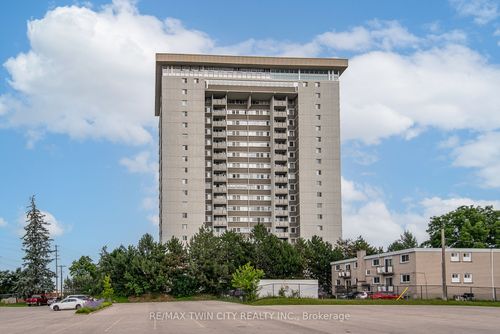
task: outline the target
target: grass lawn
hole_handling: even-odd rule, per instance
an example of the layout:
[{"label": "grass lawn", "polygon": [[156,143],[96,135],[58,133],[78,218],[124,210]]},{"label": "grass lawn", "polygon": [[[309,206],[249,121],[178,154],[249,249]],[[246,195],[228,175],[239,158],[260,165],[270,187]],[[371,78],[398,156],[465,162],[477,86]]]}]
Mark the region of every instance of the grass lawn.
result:
[{"label": "grass lawn", "polygon": [[357,299],[353,300],[337,299],[323,299],[301,298],[263,298],[250,303],[249,305],[259,306],[280,305],[435,305],[458,306],[481,306],[500,307],[500,301],[495,302],[493,301],[445,301],[437,299],[429,300],[421,300],[417,299],[413,300],[373,300],[369,299],[367,300]]},{"label": "grass lawn", "polygon": [[18,303],[10,304],[4,303],[0,303],[0,307],[27,307],[27,304],[25,303]]}]

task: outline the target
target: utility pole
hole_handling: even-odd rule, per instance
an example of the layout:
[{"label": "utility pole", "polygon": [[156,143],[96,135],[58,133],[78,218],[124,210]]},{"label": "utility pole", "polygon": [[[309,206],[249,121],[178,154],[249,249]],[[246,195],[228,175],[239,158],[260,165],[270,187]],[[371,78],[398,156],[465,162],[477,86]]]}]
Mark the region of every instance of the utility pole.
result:
[{"label": "utility pole", "polygon": [[58,245],[55,245],[55,251],[54,249],[55,255],[55,265],[56,269],[55,273],[55,277],[56,285],[55,283],[56,289],[56,297],[58,297],[59,296],[58,291]]},{"label": "utility pole", "polygon": [[60,287],[61,297],[63,297],[63,267],[67,267],[64,265],[59,265],[60,271]]},{"label": "utility pole", "polygon": [[441,229],[441,238],[442,252],[441,256],[442,266],[442,298],[443,300],[447,300],[447,296],[446,275],[446,258],[445,251],[446,247],[445,240],[445,234],[444,225]]}]

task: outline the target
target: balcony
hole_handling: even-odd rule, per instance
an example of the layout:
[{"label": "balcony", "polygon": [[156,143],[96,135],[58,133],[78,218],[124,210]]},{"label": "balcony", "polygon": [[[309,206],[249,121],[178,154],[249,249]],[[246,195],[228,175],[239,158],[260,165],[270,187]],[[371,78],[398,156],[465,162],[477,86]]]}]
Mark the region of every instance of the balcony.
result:
[{"label": "balcony", "polygon": [[377,289],[379,292],[394,292],[394,286],[390,285],[391,286],[378,286]]},{"label": "balcony", "polygon": [[288,210],[280,209],[278,209],[274,211],[275,215],[276,216],[288,216]]},{"label": "balcony", "polygon": [[212,178],[214,182],[226,182],[227,180],[227,175],[213,175],[213,178]]},{"label": "balcony", "polygon": [[275,194],[288,194],[288,188],[276,187],[275,188]]},{"label": "balcony", "polygon": [[227,159],[227,155],[224,153],[214,153],[212,157],[214,161],[215,160],[225,160]]},{"label": "balcony", "polygon": [[273,116],[275,117],[286,118],[287,116],[287,115],[286,111],[280,111],[276,110],[273,112]]},{"label": "balcony", "polygon": [[214,172],[215,171],[226,171],[227,169],[227,165],[225,164],[214,164],[212,168]]},{"label": "balcony", "polygon": [[212,123],[212,127],[226,127],[226,121],[222,120],[223,121],[213,121]]},{"label": "balcony", "polygon": [[285,144],[275,144],[274,147],[275,150],[287,150],[287,145]]},{"label": "balcony", "polygon": [[274,107],[287,107],[287,101],[285,100],[274,100]]},{"label": "balcony", "polygon": [[212,224],[214,227],[227,226],[227,220],[225,219],[215,219]]},{"label": "balcony", "polygon": [[279,165],[275,165],[274,167],[274,171],[277,172],[286,172],[288,171],[288,167],[287,166]]},{"label": "balcony", "polygon": [[217,197],[213,197],[213,204],[226,204],[227,202],[227,197],[223,196],[215,196]]},{"label": "balcony", "polygon": [[215,208],[213,211],[213,215],[227,215],[227,210],[224,208]]},{"label": "balcony", "polygon": [[275,122],[273,123],[275,128],[287,128],[287,123],[285,122]]},{"label": "balcony", "polygon": [[387,275],[392,275],[393,273],[393,267],[391,266],[383,266],[381,267],[377,267],[377,272],[378,274]]},{"label": "balcony", "polygon": [[287,221],[281,221],[277,220],[279,221],[275,221],[274,225],[278,227],[287,227],[289,226],[289,222]]},{"label": "balcony", "polygon": [[214,106],[216,105],[221,106],[225,106],[226,104],[226,100],[225,98],[222,98],[218,99],[213,99],[212,102]]},{"label": "balcony", "polygon": [[288,238],[289,236],[289,232],[275,232],[274,234],[279,238]]},{"label": "balcony", "polygon": [[338,273],[338,276],[341,277],[346,278],[350,278],[351,276],[351,272],[349,271],[342,271]]},{"label": "balcony", "polygon": [[212,188],[214,193],[225,193],[227,192],[227,188],[224,186],[217,186]]},{"label": "balcony", "polygon": [[277,176],[274,179],[275,183],[288,183],[288,179],[287,177]]},{"label": "balcony", "polygon": [[286,140],[288,136],[287,137],[287,133],[279,133],[275,132],[274,134],[274,138],[277,139],[282,139]]},{"label": "balcony", "polygon": [[215,148],[223,149],[227,148],[227,143],[224,141],[220,142],[213,142],[212,147]]},{"label": "balcony", "polygon": [[226,132],[224,131],[215,131],[217,132],[213,132],[212,137],[215,138],[225,138],[226,136]]},{"label": "balcony", "polygon": [[280,199],[275,199],[274,203],[277,205],[288,205],[288,199],[284,198],[278,198]]},{"label": "balcony", "polygon": [[274,156],[274,160],[277,161],[282,161],[286,162],[287,160],[287,155],[283,154],[275,154]]},{"label": "balcony", "polygon": [[213,110],[212,115],[215,116],[226,116],[226,110],[224,109],[222,110]]}]

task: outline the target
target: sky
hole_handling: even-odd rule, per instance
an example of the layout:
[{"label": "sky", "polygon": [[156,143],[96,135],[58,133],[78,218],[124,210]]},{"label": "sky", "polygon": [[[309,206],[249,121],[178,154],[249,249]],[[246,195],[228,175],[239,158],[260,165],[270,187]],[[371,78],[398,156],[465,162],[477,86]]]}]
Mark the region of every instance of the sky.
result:
[{"label": "sky", "polygon": [[46,215],[50,232],[61,253],[61,263],[67,265],[83,254],[97,260],[100,248],[134,244],[146,232],[158,237],[158,174],[157,120],[154,116],[154,53],[159,52],[349,58],[349,67],[341,78],[341,101],[343,238],[352,238],[361,235],[376,246],[386,246],[405,230],[414,232],[419,242],[426,241],[426,228],[430,217],[446,213],[462,205],[491,205],[500,209],[500,0],[403,1],[389,0],[331,1],[267,1],[264,7],[259,1],[152,1],[58,1],[25,0],[0,4],[0,269],[14,269],[22,264],[20,244],[29,197],[35,194],[38,206]]}]

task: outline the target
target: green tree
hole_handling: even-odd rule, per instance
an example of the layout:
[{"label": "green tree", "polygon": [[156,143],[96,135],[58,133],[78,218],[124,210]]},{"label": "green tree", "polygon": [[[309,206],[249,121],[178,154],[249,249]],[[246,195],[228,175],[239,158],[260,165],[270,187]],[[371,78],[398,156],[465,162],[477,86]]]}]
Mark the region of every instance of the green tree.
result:
[{"label": "green tree", "polygon": [[302,278],[304,275],[305,263],[298,250],[288,242],[280,240],[273,234],[268,233],[263,225],[259,224],[254,227],[251,237],[253,242],[253,249],[252,263],[254,263],[256,268],[262,269],[265,272],[266,278],[284,279],[285,278]]},{"label": "green tree", "polygon": [[109,275],[111,279],[116,294],[126,296],[129,290],[126,286],[127,282],[125,275],[134,254],[133,246],[126,248],[121,244],[119,247],[108,253],[107,247],[102,248],[98,265],[100,276],[98,289],[102,291],[102,281],[105,274]]},{"label": "green tree", "polygon": [[326,293],[331,293],[332,289],[331,262],[340,260],[344,257],[338,248],[334,248],[330,243],[325,241],[319,236],[313,236],[306,244],[307,246],[305,254],[306,264],[311,278],[318,280],[319,287]]},{"label": "green tree", "polygon": [[17,268],[16,270],[12,271],[8,270],[2,271],[0,271],[0,294],[6,294],[15,293],[20,279],[22,275],[22,271],[21,268]]},{"label": "green tree", "polygon": [[168,280],[166,273],[166,269],[163,264],[166,254],[166,249],[164,245],[155,241],[150,234],[145,234],[140,240],[136,248],[132,246],[128,248],[130,261],[125,273],[124,277],[126,281],[125,286],[127,295],[141,295],[145,293],[166,293]]},{"label": "green tree", "polygon": [[432,217],[428,226],[427,232],[430,238],[424,244],[425,246],[436,247],[441,247],[441,228],[444,227],[445,232],[446,244],[464,248],[473,248],[500,247],[500,215],[499,211],[495,211],[492,206],[480,207],[482,206],[461,206],[455,210],[440,216],[436,216]]},{"label": "green tree", "polygon": [[189,264],[189,258],[186,247],[177,238],[173,237],[165,244],[167,252],[164,260],[164,264],[167,273],[169,293],[176,297],[184,297],[193,295],[197,292],[198,286],[195,276]]},{"label": "green tree", "polygon": [[112,301],[112,299],[114,295],[114,290],[112,287],[111,283],[111,279],[109,275],[105,275],[103,279],[102,286],[103,284],[103,289],[101,294],[103,298],[107,301]]},{"label": "green tree", "polygon": [[53,291],[54,287],[53,279],[56,274],[49,269],[49,265],[52,261],[51,254],[51,238],[47,227],[48,223],[44,220],[44,216],[36,206],[34,195],[30,199],[30,204],[26,213],[27,223],[24,228],[25,232],[22,238],[23,248],[25,255],[23,258],[23,272],[22,277],[18,283],[18,291],[22,295],[27,296],[36,293],[41,293]]},{"label": "green tree", "polygon": [[69,271],[71,278],[67,280],[66,284],[72,289],[73,293],[80,293],[93,295],[99,293],[99,274],[97,266],[92,260],[89,256],[82,256],[77,260],[72,262],[72,264],[69,268]]},{"label": "green tree", "polygon": [[201,292],[213,294],[219,294],[223,292],[225,285],[224,275],[228,273],[227,264],[221,261],[220,240],[212,231],[203,227],[191,238],[189,245],[189,262],[198,283]]},{"label": "green tree", "polygon": [[402,235],[401,234],[399,239],[390,244],[387,250],[389,252],[396,251],[413,248],[417,248],[418,247],[418,243],[416,238],[412,232],[408,231],[404,231]]},{"label": "green tree", "polygon": [[362,236],[358,236],[358,238],[354,240],[348,239],[340,239],[335,246],[336,251],[341,252],[343,259],[356,258],[358,250],[365,250],[368,255],[372,255],[382,253],[383,251],[382,247],[377,248],[369,244]]},{"label": "green tree", "polygon": [[264,276],[264,272],[260,269],[256,269],[248,263],[242,266],[241,266],[233,273],[232,278],[232,283],[233,287],[242,289],[245,293],[245,299],[248,301],[256,300],[258,289],[260,279]]}]

